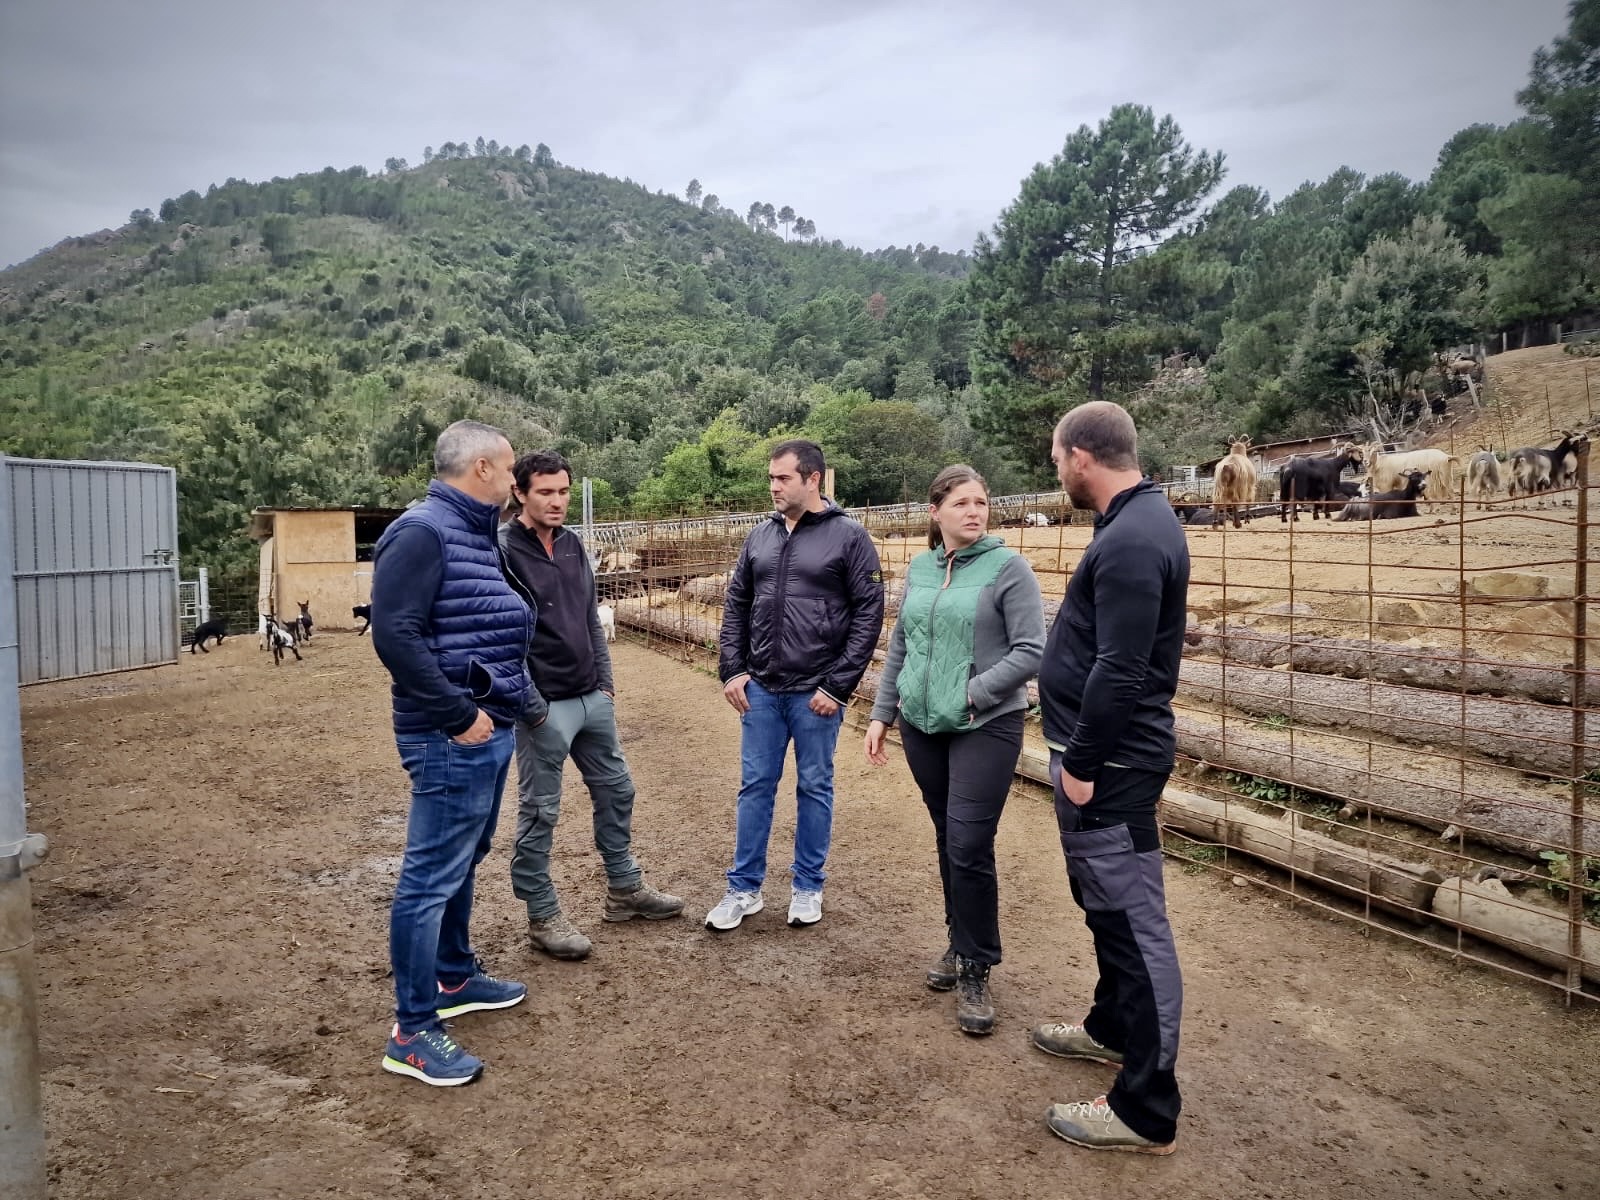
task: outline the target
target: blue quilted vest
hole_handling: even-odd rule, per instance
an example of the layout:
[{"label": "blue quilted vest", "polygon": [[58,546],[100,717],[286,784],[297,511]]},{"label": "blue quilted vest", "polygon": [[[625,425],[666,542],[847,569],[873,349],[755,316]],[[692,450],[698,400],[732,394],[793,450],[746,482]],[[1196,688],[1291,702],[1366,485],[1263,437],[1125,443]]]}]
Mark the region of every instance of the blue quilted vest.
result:
[{"label": "blue quilted vest", "polygon": [[[381,536],[376,551],[403,525],[425,524],[440,536],[445,571],[424,634],[447,680],[465,693],[499,725],[512,725],[528,701],[531,685],[525,662],[535,619],[523,599],[507,584],[501,569],[497,536],[499,510],[435,479],[429,486],[426,501],[402,514]],[[434,728],[432,718],[396,688],[391,689],[396,733],[426,732]]]}]

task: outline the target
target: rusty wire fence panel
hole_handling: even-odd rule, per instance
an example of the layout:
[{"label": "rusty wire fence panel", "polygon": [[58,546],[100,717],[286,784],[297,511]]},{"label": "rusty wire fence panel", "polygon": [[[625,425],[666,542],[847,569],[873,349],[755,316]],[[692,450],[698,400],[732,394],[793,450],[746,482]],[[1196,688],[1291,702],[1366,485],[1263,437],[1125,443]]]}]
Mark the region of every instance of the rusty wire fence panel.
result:
[{"label": "rusty wire fence panel", "polygon": [[[1162,808],[1168,851],[1191,871],[1223,873],[1288,899],[1574,995],[1600,993],[1600,679],[1590,667],[1594,492],[1585,451],[1574,489],[1480,506],[1463,495],[1428,503],[1418,518],[1344,523],[1259,515],[1244,528],[1191,528],[1190,623],[1175,710],[1180,761]],[[686,661],[713,668],[726,576],[754,519],[748,514],[639,523],[605,551],[600,583],[624,630]],[[1022,528],[1023,508],[1043,510],[1046,496],[995,513],[1002,534],[1030,560],[1041,582],[1050,621],[1092,530],[1084,513],[1073,523]],[[880,547],[892,618],[907,562],[925,547],[926,506],[903,505],[859,512]],[[1018,776],[1048,784],[1047,757],[1036,721],[1030,720]],[[857,698],[870,697],[876,686],[876,661]]]}]

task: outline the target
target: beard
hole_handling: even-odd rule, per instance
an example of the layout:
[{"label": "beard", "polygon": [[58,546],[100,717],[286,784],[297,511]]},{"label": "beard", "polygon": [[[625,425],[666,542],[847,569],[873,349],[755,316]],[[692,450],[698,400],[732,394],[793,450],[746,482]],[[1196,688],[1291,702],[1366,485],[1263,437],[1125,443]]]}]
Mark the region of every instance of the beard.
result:
[{"label": "beard", "polygon": [[1069,499],[1075,508],[1088,511],[1094,511],[1094,497],[1080,478],[1075,478],[1064,483],[1064,489]]}]

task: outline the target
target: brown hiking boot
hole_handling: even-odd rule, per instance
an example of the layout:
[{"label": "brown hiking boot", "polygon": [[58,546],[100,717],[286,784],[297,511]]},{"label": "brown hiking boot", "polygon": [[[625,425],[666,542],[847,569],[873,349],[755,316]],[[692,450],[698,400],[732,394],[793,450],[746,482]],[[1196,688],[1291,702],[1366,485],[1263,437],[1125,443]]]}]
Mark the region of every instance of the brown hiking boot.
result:
[{"label": "brown hiking boot", "polygon": [[927,970],[926,982],[929,989],[941,992],[950,991],[956,987],[958,976],[957,957],[953,948],[948,947],[940,959]]},{"label": "brown hiking boot", "polygon": [[1035,1027],[1030,1034],[1033,1044],[1042,1051],[1058,1057],[1081,1059],[1119,1067],[1123,1064],[1124,1055],[1097,1042],[1088,1034],[1083,1026],[1061,1023],[1051,1023]]},{"label": "brown hiking boot", "polygon": [[642,880],[634,888],[626,890],[608,889],[603,919],[608,922],[621,922],[640,917],[650,920],[661,920],[679,916],[684,908],[685,900],[659,891]]},{"label": "brown hiking boot", "polygon": [[1046,1112],[1046,1123],[1052,1132],[1072,1144],[1091,1149],[1110,1150],[1157,1155],[1171,1155],[1176,1149],[1175,1142],[1159,1143],[1143,1137],[1132,1130],[1111,1109],[1104,1095],[1095,1100],[1053,1105]]},{"label": "brown hiking boot", "polygon": [[995,1022],[995,1013],[988,984],[989,966],[958,958],[957,995],[957,1014],[958,1026],[963,1033],[980,1036],[992,1033]]},{"label": "brown hiking boot", "polygon": [[550,917],[542,920],[529,919],[529,936],[532,947],[556,959],[572,961],[586,959],[592,948],[590,940],[559,910]]}]

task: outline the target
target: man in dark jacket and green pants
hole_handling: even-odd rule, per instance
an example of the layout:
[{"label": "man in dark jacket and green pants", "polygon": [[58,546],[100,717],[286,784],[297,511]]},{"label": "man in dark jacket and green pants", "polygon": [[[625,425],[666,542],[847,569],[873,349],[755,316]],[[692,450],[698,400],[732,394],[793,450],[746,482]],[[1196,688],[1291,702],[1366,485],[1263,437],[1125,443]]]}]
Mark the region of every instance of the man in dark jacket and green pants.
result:
[{"label": "man in dark jacket and green pants", "polygon": [[832,839],[833,759],[845,707],[866,669],[882,628],[884,601],[880,561],[866,530],[820,493],[825,458],[816,443],[796,439],[775,446],[769,465],[769,484],[776,511],[749,534],[729,578],[720,635],[719,672],[726,700],[741,714],[741,786],[737,803],[736,846],[726,894],[706,918],[707,927],[726,932],[763,908],[762,889],[777,787],[791,740],[796,748],[797,815],[789,925],[808,926],[821,920],[824,867]]},{"label": "man in dark jacket and green pants", "polygon": [[1044,734],[1050,748],[1057,817],[1073,895],[1092,934],[1099,974],[1091,1009],[1082,1024],[1058,1023],[1035,1028],[1032,1042],[1044,1052],[1119,1066],[1109,1094],[1090,1101],[1053,1105],[1047,1113],[1048,1128],[1071,1143],[1091,1148],[1167,1155],[1174,1149],[1180,1097],[1175,1075],[1182,1001],[1181,977],[1165,905],[1157,805],[1176,758],[1172,706],[1182,652],[1190,564],[1186,537],[1163,493],[1139,473],[1134,423],[1122,407],[1093,401],[1068,413],[1056,428],[1052,456],[1073,505],[1097,512],[1093,537],[1071,577],[1064,602],[1049,635],[1039,678]]},{"label": "man in dark jacket and green pants", "polygon": [[517,518],[501,526],[500,539],[509,583],[524,595],[538,618],[528,656],[533,693],[516,727],[519,812],[511,865],[513,891],[527,906],[531,946],[557,959],[578,960],[590,954],[591,942],[563,912],[549,872],[552,840],[559,817],[565,759],[573,758],[591,795],[595,841],[609,881],[603,919],[614,923],[640,917],[655,921],[680,915],[684,900],[660,892],[646,883],[631,850],[631,819],[636,792],[619,744],[615,718],[612,664],[598,616],[596,582],[584,545],[565,525],[571,494],[571,467],[559,453],[546,451],[523,456],[513,467],[513,494],[521,507]]}]

